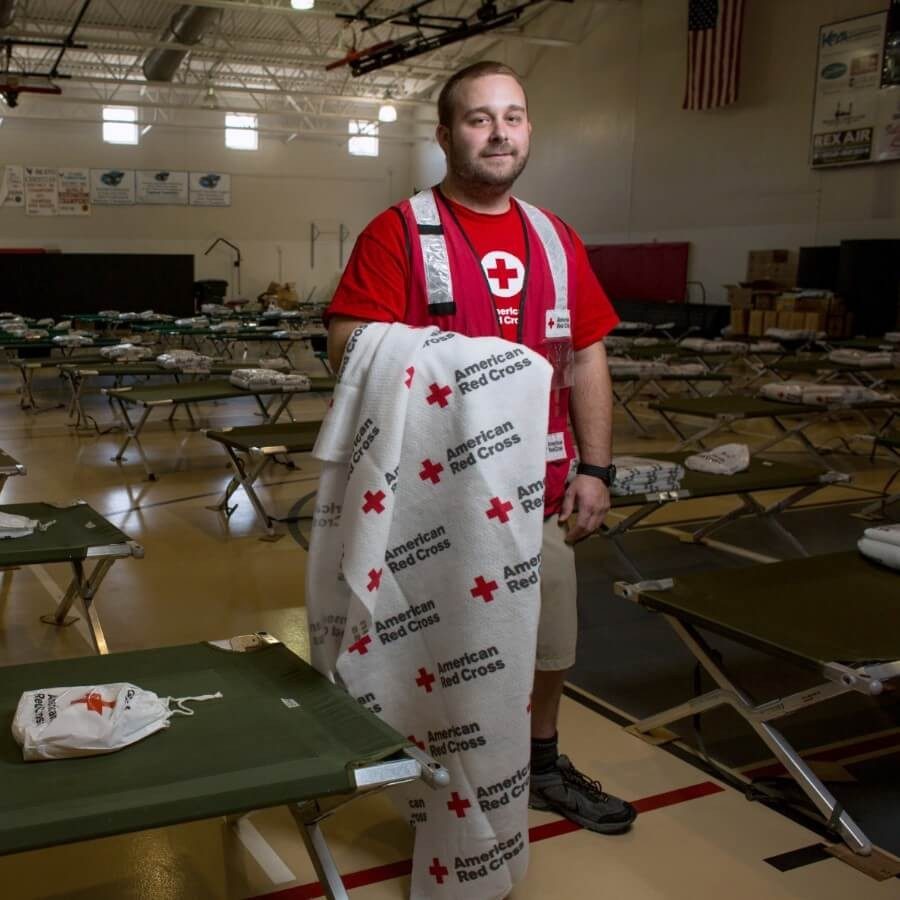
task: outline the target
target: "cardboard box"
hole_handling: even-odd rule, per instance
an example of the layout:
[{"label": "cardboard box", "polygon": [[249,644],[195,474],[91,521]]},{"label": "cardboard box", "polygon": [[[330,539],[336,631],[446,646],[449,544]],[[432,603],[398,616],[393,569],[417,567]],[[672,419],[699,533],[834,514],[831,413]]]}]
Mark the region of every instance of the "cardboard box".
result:
[{"label": "cardboard box", "polygon": [[825,313],[817,312],[808,312],[804,314],[804,323],[803,328],[806,330],[817,332],[826,330],[826,317]]},{"label": "cardboard box", "polygon": [[764,324],[764,311],[760,310],[752,310],[749,314],[748,332],[750,336],[759,337],[763,336]]},{"label": "cardboard box", "polygon": [[731,308],[730,326],[732,333],[738,335],[743,335],[747,333],[747,329],[749,310]]},{"label": "cardboard box", "polygon": [[751,309],[753,300],[753,292],[751,288],[738,285],[724,285],[727,292],[729,305],[734,309]]},{"label": "cardboard box", "polygon": [[777,327],[777,312],[773,310],[764,312],[763,329],[763,335],[768,329]]},{"label": "cardboard box", "polygon": [[768,280],[782,287],[793,288],[796,284],[798,264],[798,259],[797,255],[787,250],[761,250],[748,253],[747,281]]},{"label": "cardboard box", "polygon": [[797,300],[795,297],[788,295],[782,295],[777,298],[775,302],[775,308],[777,312],[794,312],[797,304]]}]

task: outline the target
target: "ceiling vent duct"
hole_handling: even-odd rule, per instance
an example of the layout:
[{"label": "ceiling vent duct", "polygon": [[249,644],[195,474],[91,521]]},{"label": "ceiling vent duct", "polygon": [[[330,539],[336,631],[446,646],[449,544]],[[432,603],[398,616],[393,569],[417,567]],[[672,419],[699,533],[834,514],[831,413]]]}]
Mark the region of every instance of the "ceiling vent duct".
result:
[{"label": "ceiling vent duct", "polygon": [[11,25],[17,12],[17,0],[0,0],[0,29],[5,29]]},{"label": "ceiling vent duct", "polygon": [[[210,28],[215,26],[221,18],[222,10],[201,6],[183,5],[173,16],[168,28],[161,37],[161,41],[189,45],[198,44]],[[143,73],[148,81],[170,82],[188,51],[183,49],[172,49],[156,48],[149,53],[143,64]]]}]

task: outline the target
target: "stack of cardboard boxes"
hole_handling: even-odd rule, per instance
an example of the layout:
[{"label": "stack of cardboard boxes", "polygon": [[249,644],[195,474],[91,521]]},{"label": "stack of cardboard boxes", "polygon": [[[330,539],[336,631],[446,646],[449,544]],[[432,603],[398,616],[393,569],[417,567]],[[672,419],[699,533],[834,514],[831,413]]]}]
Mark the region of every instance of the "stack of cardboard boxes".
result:
[{"label": "stack of cardboard boxes", "polygon": [[766,250],[749,252],[746,281],[738,285],[726,285],[731,312],[731,334],[762,337],[769,328],[795,329],[823,332],[834,338],[850,337],[852,333],[852,315],[847,312],[844,302],[829,292],[796,291],[797,255],[787,250]]}]

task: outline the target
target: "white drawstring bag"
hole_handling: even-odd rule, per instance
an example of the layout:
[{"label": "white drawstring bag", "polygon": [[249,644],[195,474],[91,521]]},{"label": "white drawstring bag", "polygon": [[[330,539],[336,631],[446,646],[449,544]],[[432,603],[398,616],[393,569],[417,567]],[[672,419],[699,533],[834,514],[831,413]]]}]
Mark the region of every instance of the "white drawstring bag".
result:
[{"label": "white drawstring bag", "polygon": [[736,474],[749,468],[750,458],[749,448],[746,444],[732,443],[727,444],[689,456],[684,461],[685,468],[695,471],[726,476]]},{"label": "white drawstring bag", "polygon": [[194,711],[184,705],[185,701],[202,701],[222,698],[221,693],[179,698],[164,698],[129,683],[48,688],[22,693],[12,724],[13,737],[23,750],[24,760],[31,761],[90,756],[115,752],[168,726],[172,715],[193,715]]}]

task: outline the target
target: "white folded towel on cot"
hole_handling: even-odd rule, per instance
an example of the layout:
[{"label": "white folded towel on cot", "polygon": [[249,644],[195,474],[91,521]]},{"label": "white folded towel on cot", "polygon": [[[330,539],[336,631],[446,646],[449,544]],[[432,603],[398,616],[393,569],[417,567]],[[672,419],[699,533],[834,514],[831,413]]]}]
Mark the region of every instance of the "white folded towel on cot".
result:
[{"label": "white folded towel on cot", "polygon": [[813,340],[823,335],[825,333],[807,329],[790,329],[775,327],[765,329],[764,336],[768,337],[781,341],[794,341]]},{"label": "white folded towel on cot", "polygon": [[616,476],[611,488],[611,493],[616,496],[621,496],[677,490],[684,476],[684,468],[678,463],[637,456],[620,456],[613,459],[616,470]]},{"label": "white folded towel on cot", "polygon": [[235,320],[227,320],[209,326],[209,330],[217,333],[221,332],[230,333],[235,333],[240,331],[242,327],[242,322]]},{"label": "white folded towel on cot", "polygon": [[669,367],[666,363],[653,361],[632,360],[621,357],[611,356],[607,360],[611,374],[648,376],[669,374]]},{"label": "white folded towel on cot", "polygon": [[305,331],[293,329],[283,329],[272,332],[274,338],[285,339],[300,340],[309,338],[309,333]]},{"label": "white folded towel on cot", "polygon": [[888,332],[883,336],[886,343],[893,344],[900,344],[900,332]]},{"label": "white folded towel on cot", "polygon": [[0,539],[8,539],[26,537],[37,531],[45,531],[53,524],[55,520],[43,524],[37,520],[15,514],[0,512]]},{"label": "white folded towel on cot", "polygon": [[495,338],[468,338],[448,331],[373,323],[351,335],[332,407],[322,426],[313,454],[323,462],[312,532],[306,593],[312,661],[317,670],[342,683],[353,697],[424,748],[450,771],[450,787],[433,791],[418,781],[393,789],[391,796],[416,829],[410,895],[414,900],[500,900],[524,877],[528,856],[528,792],[530,701],[539,613],[543,491],[551,369],[541,357],[526,348]]},{"label": "white folded towel on cot", "polygon": [[727,476],[749,469],[750,455],[748,444],[730,443],[689,456],[685,460],[685,467],[694,471]]},{"label": "white folded towel on cot", "polygon": [[115,361],[128,362],[145,360],[151,358],[153,354],[152,350],[146,347],[136,346],[131,343],[124,343],[113,346],[100,348],[99,354],[103,357]]},{"label": "white folded towel on cot", "polygon": [[311,384],[309,376],[302,373],[286,373],[273,370],[260,368],[261,369],[236,369],[230,375],[230,382],[234,385],[246,390],[260,390],[268,388],[276,388],[287,392],[310,391]]},{"label": "white folded towel on cot", "polygon": [[94,341],[93,338],[80,334],[73,333],[57,335],[52,338],[52,342],[59,345],[73,347],[93,345]]},{"label": "white folded towel on cot", "polygon": [[668,367],[669,371],[668,374],[675,375],[696,377],[704,374],[708,371],[705,366],[699,363],[685,363],[683,364],[670,364]]},{"label": "white folded towel on cot", "polygon": [[781,345],[774,341],[761,341],[750,344],[750,352],[757,353],[774,353],[781,352],[782,348]]},{"label": "white folded towel on cot", "polygon": [[705,354],[731,354],[740,355],[748,352],[748,345],[742,342],[723,340],[710,340],[702,338],[685,338],[680,341],[678,346],[690,350]]},{"label": "white folded towel on cot", "polygon": [[772,400],[810,405],[829,406],[851,406],[875,402],[890,401],[894,399],[890,394],[880,393],[868,388],[856,385],[812,384],[808,382],[787,381],[770,383],[760,386],[758,396]]},{"label": "white folded towel on cot", "polygon": [[181,327],[204,328],[208,327],[210,323],[208,318],[204,316],[199,316],[195,317],[181,318],[175,320],[175,325]]},{"label": "white folded towel on cot", "polygon": [[839,349],[828,353],[828,359],[832,362],[864,368],[889,367],[894,364],[891,353],[885,352],[869,352],[852,349]]},{"label": "white folded towel on cot", "polygon": [[156,362],[166,369],[182,371],[188,373],[209,374],[214,361],[211,357],[199,354],[191,350],[173,349],[156,357]]},{"label": "white folded towel on cot", "polygon": [[863,536],[858,542],[858,548],[862,554],[876,561],[892,568],[900,570],[900,524],[884,525],[866,529]]}]

